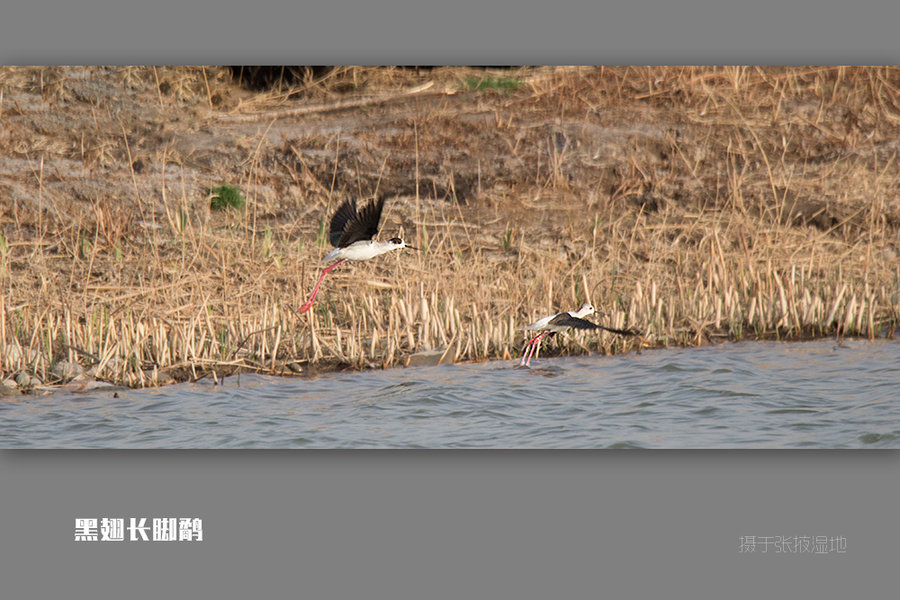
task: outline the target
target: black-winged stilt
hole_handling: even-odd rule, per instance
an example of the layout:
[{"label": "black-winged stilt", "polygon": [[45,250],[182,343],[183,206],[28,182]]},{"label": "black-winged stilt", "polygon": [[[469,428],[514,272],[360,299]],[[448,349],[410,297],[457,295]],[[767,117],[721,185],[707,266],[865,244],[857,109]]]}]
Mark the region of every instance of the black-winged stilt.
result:
[{"label": "black-winged stilt", "polygon": [[621,335],[638,335],[634,332],[629,330],[620,330],[599,325],[582,318],[595,312],[594,307],[589,303],[585,303],[579,310],[572,312],[562,312],[542,318],[522,328],[527,331],[540,331],[538,335],[532,338],[526,343],[524,352],[519,364],[528,366],[532,357],[536,354],[542,340],[546,337],[565,332],[569,329],[600,329]]},{"label": "black-winged stilt", "polygon": [[322,281],[327,273],[345,261],[359,261],[366,260],[393,250],[405,248],[417,249],[407,245],[401,238],[394,237],[387,241],[375,241],[371,239],[377,234],[385,199],[382,197],[372,201],[361,209],[357,210],[356,199],[352,198],[343,202],[335,212],[330,223],[329,240],[334,247],[320,262],[328,262],[335,259],[339,260],[323,270],[310,297],[300,308],[298,312],[302,314],[311,308]]}]

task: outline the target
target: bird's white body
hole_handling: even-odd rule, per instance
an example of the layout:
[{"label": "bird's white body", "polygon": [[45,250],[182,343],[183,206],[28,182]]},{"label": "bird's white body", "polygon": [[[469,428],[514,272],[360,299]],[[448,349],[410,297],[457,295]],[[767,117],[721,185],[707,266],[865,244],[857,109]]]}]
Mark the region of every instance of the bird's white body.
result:
[{"label": "bird's white body", "polygon": [[[527,331],[553,331],[560,332],[564,331],[567,327],[563,328],[557,328],[550,325],[551,321],[562,313],[558,313],[542,318],[522,328]],[[567,311],[569,315],[578,318],[582,318],[595,312],[594,307],[589,303],[585,303],[578,311]]]},{"label": "bird's white body", "polygon": [[353,243],[346,247],[337,247],[333,249],[322,259],[322,263],[329,262],[340,259],[355,261],[367,260],[390,251],[407,247],[404,241],[397,238],[386,241],[361,240]]}]

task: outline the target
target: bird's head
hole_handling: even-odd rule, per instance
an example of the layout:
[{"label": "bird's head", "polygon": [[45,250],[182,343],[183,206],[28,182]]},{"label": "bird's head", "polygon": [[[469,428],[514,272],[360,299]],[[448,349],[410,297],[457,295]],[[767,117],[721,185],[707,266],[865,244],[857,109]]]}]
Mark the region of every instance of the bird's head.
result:
[{"label": "bird's head", "polygon": [[574,313],[576,317],[582,318],[595,312],[595,309],[592,304],[588,303],[584,303],[578,311]]},{"label": "bird's head", "polygon": [[408,245],[405,241],[398,237],[388,239],[388,243],[393,247],[390,249],[398,249],[407,248],[415,250],[419,250],[418,249]]}]

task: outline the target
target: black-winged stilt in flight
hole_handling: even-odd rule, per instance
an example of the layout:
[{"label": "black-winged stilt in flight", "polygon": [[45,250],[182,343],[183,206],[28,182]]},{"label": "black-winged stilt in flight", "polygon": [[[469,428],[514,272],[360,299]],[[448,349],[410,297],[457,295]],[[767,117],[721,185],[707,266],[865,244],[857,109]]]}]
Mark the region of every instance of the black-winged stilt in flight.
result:
[{"label": "black-winged stilt in flight", "polygon": [[532,357],[536,354],[542,340],[546,337],[565,332],[569,329],[600,329],[621,335],[637,335],[632,331],[615,329],[596,324],[582,317],[595,313],[595,308],[589,303],[585,303],[579,310],[572,312],[562,312],[542,318],[522,328],[527,331],[540,331],[538,335],[532,338],[526,343],[524,352],[519,364],[528,366]]},{"label": "black-winged stilt in flight", "polygon": [[339,260],[323,270],[310,297],[299,309],[298,313],[304,313],[311,308],[322,281],[327,273],[345,261],[359,261],[366,260],[393,250],[405,248],[417,249],[407,245],[402,239],[396,237],[386,241],[375,241],[371,239],[377,234],[385,199],[382,197],[372,201],[358,211],[355,197],[344,201],[335,212],[330,223],[329,240],[334,247],[320,262],[328,262],[335,259]]}]

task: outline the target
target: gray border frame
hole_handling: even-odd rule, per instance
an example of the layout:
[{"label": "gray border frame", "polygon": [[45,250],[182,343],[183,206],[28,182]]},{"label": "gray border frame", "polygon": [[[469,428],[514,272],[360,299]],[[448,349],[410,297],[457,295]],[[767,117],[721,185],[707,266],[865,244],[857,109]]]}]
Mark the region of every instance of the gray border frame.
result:
[{"label": "gray border frame", "polygon": [[[893,598],[900,583],[895,546],[900,528],[896,514],[898,452],[892,451],[186,451],[7,451],[0,453],[2,524],[0,571],[4,598],[386,598],[734,598]],[[204,524],[204,542],[73,542],[74,517],[93,516],[200,516]],[[741,536],[845,536],[848,545],[845,554],[749,554],[739,552]]]},{"label": "gray border frame", "polygon": [[897,64],[900,53],[895,37],[900,7],[888,0],[764,0],[724,3],[719,0],[634,0],[625,4],[582,0],[462,0],[426,4],[416,0],[334,0],[316,5],[278,0],[251,1],[211,0],[144,2],[125,7],[115,0],[35,0],[5,7],[0,27],[0,57],[3,64],[599,64]]}]

